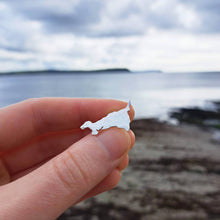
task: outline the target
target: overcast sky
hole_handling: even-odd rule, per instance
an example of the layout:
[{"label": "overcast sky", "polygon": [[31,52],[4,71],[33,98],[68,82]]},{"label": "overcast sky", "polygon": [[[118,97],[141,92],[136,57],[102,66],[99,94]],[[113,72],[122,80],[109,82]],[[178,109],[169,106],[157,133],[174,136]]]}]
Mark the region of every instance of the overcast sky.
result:
[{"label": "overcast sky", "polygon": [[220,70],[220,0],[107,0],[70,0],[66,1],[54,0],[39,0],[35,1],[27,0],[12,1],[8,0],[0,0],[0,71],[26,70],[33,69],[87,69],[125,67],[135,70],[150,69],[160,69],[164,71],[213,71]]}]

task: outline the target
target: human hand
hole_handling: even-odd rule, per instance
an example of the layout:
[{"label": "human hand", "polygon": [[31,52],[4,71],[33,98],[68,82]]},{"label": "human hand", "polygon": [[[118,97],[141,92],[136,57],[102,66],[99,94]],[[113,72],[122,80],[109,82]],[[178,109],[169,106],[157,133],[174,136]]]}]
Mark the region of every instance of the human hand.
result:
[{"label": "human hand", "polygon": [[[113,128],[101,132],[96,136],[92,136],[90,129],[82,130],[79,128],[86,120],[96,121],[107,115],[109,112],[116,111],[125,107],[127,103],[114,100],[92,99],[54,98],[44,98],[40,99],[32,99],[0,109],[0,219],[55,219],[61,214],[70,206],[90,197],[113,188],[119,182],[120,176],[120,172],[128,165],[128,152],[134,144],[135,138],[132,131],[127,132],[123,129]],[[134,115],[134,111],[132,106],[129,115],[132,121]]]}]

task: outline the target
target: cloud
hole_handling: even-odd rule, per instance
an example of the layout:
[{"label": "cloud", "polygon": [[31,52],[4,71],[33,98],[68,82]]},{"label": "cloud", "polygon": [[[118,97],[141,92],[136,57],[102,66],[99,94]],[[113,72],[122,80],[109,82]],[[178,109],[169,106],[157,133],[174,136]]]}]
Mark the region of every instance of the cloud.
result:
[{"label": "cloud", "polygon": [[18,1],[9,1],[4,0],[4,2],[13,9],[14,13],[17,13],[27,19],[40,22],[44,28],[44,31],[48,31],[54,33],[73,33],[77,35],[100,37],[115,37],[135,35],[141,35],[147,32],[150,28],[165,29],[179,29],[187,31],[198,31],[216,32],[220,31],[220,4],[218,0],[198,0],[192,1],[188,0],[184,1],[178,0],[140,0],[134,1],[130,0],[124,1],[120,1],[114,0],[110,1],[88,0],[81,1],[79,0],[72,0],[64,2],[58,0],[50,1],[45,1],[41,0],[35,1],[22,0]]},{"label": "cloud", "polygon": [[195,1],[186,0],[185,3],[188,6],[193,8],[198,14],[201,20],[201,25],[199,30],[200,32],[215,33],[219,33],[220,31],[220,12],[219,14],[220,8],[220,1],[218,0],[208,0],[210,1],[204,0],[193,0]]},{"label": "cloud", "polygon": [[32,50],[32,45],[28,45],[29,39],[31,39],[33,35],[38,34],[39,34],[41,29],[41,25],[40,23],[36,21],[26,20],[18,14],[13,11],[7,4],[1,3],[0,4],[0,48],[5,49],[12,51],[18,51],[22,52]]},{"label": "cloud", "polygon": [[99,22],[100,18],[100,14],[101,10],[104,5],[101,1],[97,0],[71,1],[64,2],[56,0],[54,1],[42,1],[44,0],[34,1],[22,0],[18,2],[18,1],[13,2],[9,1],[5,1],[11,8],[15,14],[18,14],[26,19],[39,22],[43,25],[44,31],[48,32],[57,33],[71,33],[83,35],[87,35],[87,32],[90,32],[91,26]]},{"label": "cloud", "polygon": [[129,0],[123,1],[113,0],[109,1],[105,0],[74,0],[62,1],[58,0],[38,1],[21,0],[17,1],[3,0],[0,3],[0,70],[53,68],[68,69],[120,67],[127,67],[133,69],[141,69],[186,70],[215,70],[220,69],[219,58],[220,47],[219,43],[220,25],[220,5],[219,0],[136,0]]}]

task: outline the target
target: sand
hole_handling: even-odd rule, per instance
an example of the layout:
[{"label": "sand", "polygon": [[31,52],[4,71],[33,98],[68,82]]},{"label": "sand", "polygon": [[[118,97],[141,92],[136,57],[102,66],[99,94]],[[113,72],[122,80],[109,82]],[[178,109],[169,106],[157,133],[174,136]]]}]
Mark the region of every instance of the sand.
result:
[{"label": "sand", "polygon": [[57,219],[78,219],[90,219],[95,220],[102,219],[109,220],[128,219],[176,220],[184,220],[207,219],[215,220],[220,219],[220,143],[213,139],[213,134],[211,131],[188,125],[180,125],[176,126],[172,125],[152,119],[134,120],[131,126],[136,135],[136,143],[130,154],[130,161],[129,165],[122,175],[119,185],[114,189],[93,198],[91,198],[67,210]]}]

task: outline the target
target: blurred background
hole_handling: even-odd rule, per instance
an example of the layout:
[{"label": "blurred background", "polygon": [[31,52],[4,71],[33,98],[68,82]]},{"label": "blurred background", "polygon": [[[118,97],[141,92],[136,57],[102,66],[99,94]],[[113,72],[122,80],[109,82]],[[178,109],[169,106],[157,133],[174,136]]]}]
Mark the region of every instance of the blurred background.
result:
[{"label": "blurred background", "polygon": [[202,219],[220,219],[220,79],[220,0],[155,0],[119,1],[77,0],[61,1],[57,0],[35,1],[22,0],[18,1],[0,0],[0,108],[29,98],[50,96],[55,97],[83,97],[110,98],[131,101],[136,111],[135,121],[131,125],[137,137],[136,144],[130,156],[130,165],[125,171],[118,187],[97,197],[92,198],[66,211],[59,219]]}]

